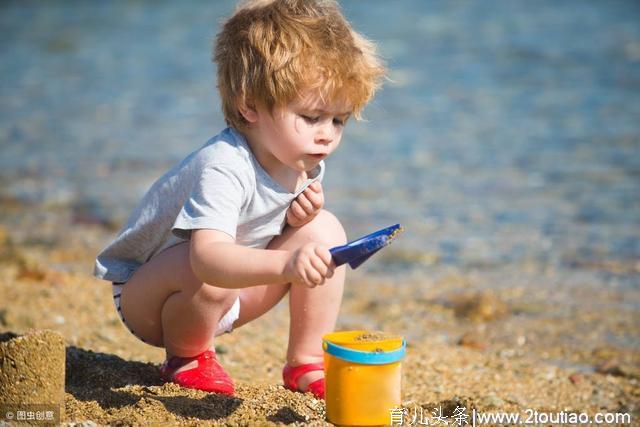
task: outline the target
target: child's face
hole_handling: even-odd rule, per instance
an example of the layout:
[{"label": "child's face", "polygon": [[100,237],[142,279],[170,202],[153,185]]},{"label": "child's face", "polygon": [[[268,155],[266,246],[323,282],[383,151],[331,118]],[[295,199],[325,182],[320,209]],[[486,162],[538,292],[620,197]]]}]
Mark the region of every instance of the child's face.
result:
[{"label": "child's face", "polygon": [[331,154],[337,147],[341,140],[344,127],[351,113],[351,106],[345,102],[333,101],[326,101],[311,92],[281,108],[277,107],[271,112],[264,107],[257,107],[255,126],[261,147],[265,149],[272,156],[271,160],[275,162],[300,172],[309,171],[316,167],[319,162]]}]

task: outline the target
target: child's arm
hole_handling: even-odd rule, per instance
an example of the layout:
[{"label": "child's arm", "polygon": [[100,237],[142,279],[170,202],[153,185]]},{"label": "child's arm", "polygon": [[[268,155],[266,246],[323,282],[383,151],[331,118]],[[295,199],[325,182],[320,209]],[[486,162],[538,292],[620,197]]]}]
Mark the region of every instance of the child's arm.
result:
[{"label": "child's arm", "polygon": [[300,227],[309,222],[319,213],[323,206],[324,199],[322,187],[319,181],[315,181],[310,185],[291,203],[286,216],[288,225],[295,227]]},{"label": "child's arm", "polygon": [[289,283],[305,285],[311,287],[324,284],[325,279],[333,276],[335,266],[328,248],[315,243],[309,243],[294,251],[255,249],[236,244],[228,234],[215,230],[202,229],[191,231],[190,261],[193,272],[202,282],[225,288],[241,288],[260,285]]}]

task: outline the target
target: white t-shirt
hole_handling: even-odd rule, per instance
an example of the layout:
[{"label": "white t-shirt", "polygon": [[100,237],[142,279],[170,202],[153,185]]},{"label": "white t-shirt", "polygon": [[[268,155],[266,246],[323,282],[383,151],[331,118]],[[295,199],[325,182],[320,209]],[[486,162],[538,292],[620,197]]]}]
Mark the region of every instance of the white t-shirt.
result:
[{"label": "white t-shirt", "polygon": [[94,273],[97,277],[113,282],[126,282],[139,267],[164,249],[189,239],[193,229],[215,229],[226,233],[233,237],[237,244],[257,248],[265,248],[271,239],[282,233],[286,220],[286,212],[291,202],[311,183],[322,178],[324,174],[324,162],[320,163],[309,175],[307,180],[294,194],[285,189],[268,175],[258,162],[242,134],[232,128],[227,128],[170,170],[153,184],[115,239],[97,256]]}]

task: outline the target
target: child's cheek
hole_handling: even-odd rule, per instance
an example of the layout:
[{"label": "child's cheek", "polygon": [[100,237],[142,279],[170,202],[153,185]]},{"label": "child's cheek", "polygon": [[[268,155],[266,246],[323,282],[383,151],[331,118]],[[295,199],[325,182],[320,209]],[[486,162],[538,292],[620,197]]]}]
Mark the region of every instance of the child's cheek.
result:
[{"label": "child's cheek", "polygon": [[302,118],[298,116],[294,118],[293,123],[293,128],[295,132],[297,135],[301,135],[306,127],[307,125],[303,118]]}]

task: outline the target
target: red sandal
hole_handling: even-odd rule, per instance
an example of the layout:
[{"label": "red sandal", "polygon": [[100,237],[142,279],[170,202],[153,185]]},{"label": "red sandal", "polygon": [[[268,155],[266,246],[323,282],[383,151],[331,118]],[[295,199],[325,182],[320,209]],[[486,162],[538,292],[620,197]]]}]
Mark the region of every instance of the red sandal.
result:
[{"label": "red sandal", "polygon": [[[230,395],[234,395],[234,385],[233,381],[220,364],[217,359],[214,351],[208,350],[194,357],[182,357],[174,356],[169,359],[160,367],[160,371],[162,379],[167,382],[173,382],[183,387]],[[197,367],[176,373],[178,369],[195,360],[199,363]]]},{"label": "red sandal", "polygon": [[308,385],[307,390],[301,390],[297,383],[299,377],[309,372],[315,371],[324,370],[324,366],[322,362],[317,363],[313,363],[301,365],[293,367],[286,364],[282,372],[284,385],[287,389],[300,392],[311,392],[318,399],[324,399],[325,393],[325,379],[321,378],[314,381]]}]

